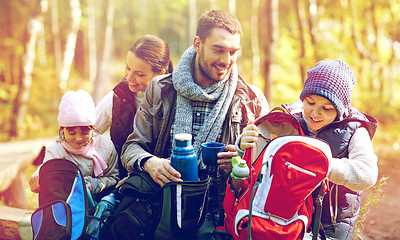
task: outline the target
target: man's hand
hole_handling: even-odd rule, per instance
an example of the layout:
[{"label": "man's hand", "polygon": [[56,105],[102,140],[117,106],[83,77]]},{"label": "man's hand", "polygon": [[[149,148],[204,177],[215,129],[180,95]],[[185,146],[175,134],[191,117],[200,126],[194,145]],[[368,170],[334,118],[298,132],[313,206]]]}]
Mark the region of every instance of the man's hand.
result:
[{"label": "man's hand", "polygon": [[182,181],[181,176],[181,174],[172,167],[169,159],[160,158],[155,156],[154,156],[145,161],[145,162],[143,166],[145,170],[145,171],[149,173],[153,180],[161,186],[162,186],[168,182],[173,181]]},{"label": "man's hand", "polygon": [[231,161],[232,157],[238,156],[237,155],[235,145],[227,145],[224,147],[224,151],[222,151],[217,154],[218,159],[217,163],[218,162],[220,169],[227,170],[229,171],[232,170],[232,166]]}]

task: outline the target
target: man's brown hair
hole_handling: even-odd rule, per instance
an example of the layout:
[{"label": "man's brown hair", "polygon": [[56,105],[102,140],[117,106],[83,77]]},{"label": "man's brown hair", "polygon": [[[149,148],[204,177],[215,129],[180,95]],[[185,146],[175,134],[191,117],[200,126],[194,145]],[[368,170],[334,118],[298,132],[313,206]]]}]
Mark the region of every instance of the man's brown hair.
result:
[{"label": "man's brown hair", "polygon": [[200,16],[198,23],[196,34],[203,42],[209,35],[211,31],[215,28],[222,28],[226,30],[232,34],[239,34],[242,38],[242,30],[241,25],[238,19],[234,15],[227,11],[223,10],[212,10]]}]

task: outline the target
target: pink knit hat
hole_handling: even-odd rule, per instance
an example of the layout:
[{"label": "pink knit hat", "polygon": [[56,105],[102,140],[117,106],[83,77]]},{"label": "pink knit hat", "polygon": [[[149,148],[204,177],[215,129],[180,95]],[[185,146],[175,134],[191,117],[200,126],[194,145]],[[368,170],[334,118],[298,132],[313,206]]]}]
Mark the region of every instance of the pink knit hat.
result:
[{"label": "pink knit hat", "polygon": [[76,91],[69,91],[64,94],[62,98],[60,103],[59,108],[58,122],[61,127],[88,126],[94,125],[96,119],[95,110],[95,106],[92,98],[89,93],[84,90],[80,89]]}]

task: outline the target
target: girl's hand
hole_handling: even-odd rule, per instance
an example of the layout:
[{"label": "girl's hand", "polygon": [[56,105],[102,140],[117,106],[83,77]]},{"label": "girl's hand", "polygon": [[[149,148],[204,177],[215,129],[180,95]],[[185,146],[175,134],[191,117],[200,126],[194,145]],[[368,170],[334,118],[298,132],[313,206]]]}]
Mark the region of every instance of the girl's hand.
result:
[{"label": "girl's hand", "polygon": [[29,180],[29,184],[31,191],[35,193],[39,193],[39,175],[38,171],[35,171]]},{"label": "girl's hand", "polygon": [[84,177],[84,178],[86,181],[86,186],[89,190],[90,192],[92,190],[92,186],[90,181],[88,177]]},{"label": "girl's hand", "polygon": [[245,150],[248,148],[253,147],[255,147],[255,143],[257,140],[259,133],[258,135],[258,130],[255,124],[250,124],[244,128],[241,137],[240,145],[240,149]]}]

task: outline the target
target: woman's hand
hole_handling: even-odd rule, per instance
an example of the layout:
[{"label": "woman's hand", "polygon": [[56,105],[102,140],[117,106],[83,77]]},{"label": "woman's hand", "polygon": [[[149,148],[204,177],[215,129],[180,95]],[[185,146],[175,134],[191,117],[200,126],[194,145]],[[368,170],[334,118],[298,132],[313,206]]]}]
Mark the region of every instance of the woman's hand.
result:
[{"label": "woman's hand", "polygon": [[253,147],[255,147],[255,142],[257,141],[258,135],[259,135],[258,130],[255,124],[250,124],[244,128],[241,137],[240,145],[240,149],[245,150],[248,148]]},{"label": "woman's hand", "polygon": [[167,159],[161,158],[154,156],[145,161],[145,162],[143,166],[144,170],[149,173],[153,180],[161,186],[162,186],[168,182],[173,181],[182,181],[181,176],[181,174],[172,167],[169,159]]},{"label": "woman's hand", "polygon": [[125,177],[119,181],[118,182],[116,186],[114,187],[117,188],[123,184],[129,177],[128,175],[127,177]]}]

